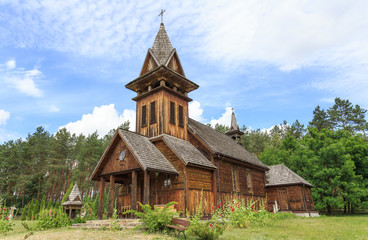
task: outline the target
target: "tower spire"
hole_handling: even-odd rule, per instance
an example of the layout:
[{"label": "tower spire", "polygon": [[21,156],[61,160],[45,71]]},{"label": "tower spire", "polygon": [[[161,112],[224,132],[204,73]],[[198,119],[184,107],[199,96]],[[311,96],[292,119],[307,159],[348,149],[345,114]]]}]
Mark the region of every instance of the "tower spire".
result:
[{"label": "tower spire", "polygon": [[240,141],[241,135],[245,134],[243,132],[239,130],[239,128],[235,115],[234,110],[232,107],[232,112],[230,128],[226,133],[226,135],[230,136],[231,138],[239,143],[240,143]]}]

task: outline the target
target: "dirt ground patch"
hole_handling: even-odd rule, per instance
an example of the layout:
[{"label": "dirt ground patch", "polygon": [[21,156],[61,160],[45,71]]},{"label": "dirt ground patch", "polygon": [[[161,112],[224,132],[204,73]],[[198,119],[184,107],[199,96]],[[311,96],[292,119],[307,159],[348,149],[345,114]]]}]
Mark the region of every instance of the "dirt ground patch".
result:
[{"label": "dirt ground patch", "polygon": [[[162,235],[157,235],[153,234],[147,235],[143,231],[139,230],[125,230],[113,232],[113,231],[92,230],[72,229],[53,229],[55,230],[39,231],[35,232],[26,239],[29,240],[54,240],[67,239],[90,240],[98,240],[102,239],[107,240],[123,239],[125,240],[138,239],[136,240],[145,239],[157,239],[155,240],[164,239],[173,239]],[[17,240],[23,240],[28,233],[24,232],[25,233],[11,234],[5,236],[0,234],[0,239]]]}]

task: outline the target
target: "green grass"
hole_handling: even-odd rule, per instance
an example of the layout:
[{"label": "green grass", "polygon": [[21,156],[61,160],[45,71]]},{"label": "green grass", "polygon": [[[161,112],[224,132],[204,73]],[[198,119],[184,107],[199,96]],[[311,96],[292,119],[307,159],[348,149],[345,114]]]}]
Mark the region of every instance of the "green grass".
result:
[{"label": "green grass", "polygon": [[[270,226],[258,227],[253,227],[246,229],[236,229],[238,228],[227,229],[224,234],[220,238],[221,240],[252,239],[295,239],[299,240],[308,239],[360,239],[368,239],[368,216],[358,215],[356,216],[347,216],[308,218],[301,218],[301,217],[275,221]],[[37,231],[27,239],[35,240],[42,239],[92,239],[102,239],[106,240],[123,239],[175,239],[174,237],[170,237],[158,234],[151,234],[147,235],[140,231],[125,230],[114,232],[110,231],[73,229],[64,228],[62,229],[55,229],[44,231]],[[14,231],[4,235],[0,235],[0,239],[23,239],[28,232],[21,224],[21,221],[16,219]],[[25,221],[29,224],[33,224],[35,222]],[[190,235],[187,233],[188,239],[192,239]],[[184,239],[182,234],[180,239]]]},{"label": "green grass", "polygon": [[323,216],[318,218],[301,218],[301,217],[284,220],[275,221],[270,226],[262,227],[254,227],[247,229],[228,229],[219,239],[299,239],[297,240],[307,239],[368,239],[368,216],[352,216],[330,217]]}]

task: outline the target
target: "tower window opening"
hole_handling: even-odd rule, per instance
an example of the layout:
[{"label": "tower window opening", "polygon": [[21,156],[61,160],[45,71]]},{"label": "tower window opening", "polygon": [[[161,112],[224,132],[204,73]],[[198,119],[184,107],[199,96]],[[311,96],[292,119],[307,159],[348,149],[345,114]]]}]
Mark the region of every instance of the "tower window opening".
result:
[{"label": "tower window opening", "polygon": [[184,119],[183,106],[180,106],[179,104],[178,109],[178,113],[179,117],[178,115],[179,120],[178,124],[180,127],[184,127]]},{"label": "tower window opening", "polygon": [[146,105],[145,105],[143,106],[142,107],[142,113],[141,117],[142,115],[141,123],[142,127],[147,125],[147,116],[146,112],[147,108],[146,110]]},{"label": "tower window opening", "polygon": [[156,103],[154,100],[152,103],[151,101],[150,108],[150,123],[153,124],[151,123],[156,123]]},{"label": "tower window opening", "polygon": [[153,85],[153,89],[159,87],[160,86],[160,82],[159,81],[157,82]]},{"label": "tower window opening", "polygon": [[174,102],[170,102],[170,117],[169,121],[171,124],[175,124],[175,104]]}]

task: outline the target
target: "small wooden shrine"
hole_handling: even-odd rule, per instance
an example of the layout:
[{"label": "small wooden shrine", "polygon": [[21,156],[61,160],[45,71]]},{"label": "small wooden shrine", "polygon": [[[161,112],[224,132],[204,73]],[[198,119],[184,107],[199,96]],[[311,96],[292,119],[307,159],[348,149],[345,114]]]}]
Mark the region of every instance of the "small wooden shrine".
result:
[{"label": "small wooden shrine", "polygon": [[83,202],[82,204],[80,192],[78,187],[77,184],[75,184],[67,199],[62,205],[64,207],[64,211],[69,215],[69,218],[73,219],[76,217],[77,213],[78,209],[79,210],[79,214],[81,209],[83,206]]}]

